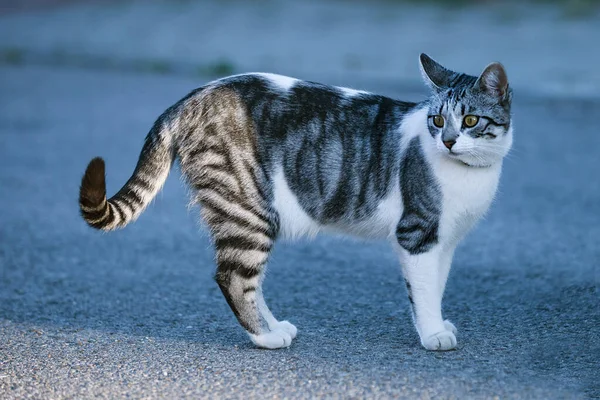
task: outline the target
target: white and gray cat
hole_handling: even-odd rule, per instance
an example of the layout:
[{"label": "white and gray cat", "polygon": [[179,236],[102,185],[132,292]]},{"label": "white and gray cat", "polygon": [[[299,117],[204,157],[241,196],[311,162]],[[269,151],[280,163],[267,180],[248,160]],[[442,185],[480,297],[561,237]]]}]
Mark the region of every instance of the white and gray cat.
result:
[{"label": "white and gray cat", "polygon": [[257,346],[268,348],[288,347],[298,332],[294,324],[277,320],[266,305],[261,288],[269,252],[277,238],[313,235],[323,231],[390,240],[398,253],[413,312],[414,322],[424,348],[431,350],[448,350],[456,347],[456,327],[442,317],[441,302],[456,245],[490,207],[497,188],[503,159],[512,145],[511,92],[503,66],[492,62],[479,77],[452,72],[422,53],[420,63],[423,76],[432,91],[428,100],[418,103],[405,102],[370,93],[262,73],[243,74],[214,81],[194,91],[164,112],[158,119],[147,136],[133,175],[114,197],[106,199],[104,160],[96,158],[90,162],[81,183],[80,206],[83,218],[94,228],[108,231],[119,228],[136,219],[161,188],[176,158],[215,241],[217,271],[215,278],[234,314]]}]

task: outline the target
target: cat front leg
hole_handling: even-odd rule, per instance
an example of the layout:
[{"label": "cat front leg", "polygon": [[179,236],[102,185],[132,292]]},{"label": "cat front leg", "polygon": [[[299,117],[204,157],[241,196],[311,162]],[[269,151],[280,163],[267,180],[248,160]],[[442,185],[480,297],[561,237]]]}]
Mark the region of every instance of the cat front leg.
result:
[{"label": "cat front leg", "polygon": [[[440,252],[440,262],[439,285],[440,295],[443,297],[453,258],[454,254],[455,246],[445,249]],[[455,336],[457,333],[457,329],[453,323],[446,319],[444,321],[445,329],[451,331]]]},{"label": "cat front leg", "polygon": [[452,323],[443,321],[441,309],[443,290],[441,283],[445,281],[447,274],[441,265],[442,255],[440,246],[436,245],[424,253],[412,254],[399,246],[400,259],[403,273],[407,287],[409,298],[413,311],[413,319],[422,344],[426,349],[442,351],[456,348],[457,342]]}]

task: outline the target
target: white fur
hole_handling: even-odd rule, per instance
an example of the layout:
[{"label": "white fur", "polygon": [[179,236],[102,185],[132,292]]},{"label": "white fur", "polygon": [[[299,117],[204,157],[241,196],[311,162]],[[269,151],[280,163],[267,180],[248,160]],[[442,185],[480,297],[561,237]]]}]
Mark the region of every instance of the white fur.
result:
[{"label": "white fur", "polygon": [[272,73],[256,72],[245,73],[232,75],[209,82],[206,86],[213,86],[218,85],[232,78],[247,76],[259,76],[264,78],[268,80],[272,85],[281,90],[285,92],[292,88],[296,83],[300,82],[299,79],[282,75]]},{"label": "white fur", "polygon": [[395,237],[396,228],[401,216],[402,208],[402,203],[399,186],[399,180],[394,180],[395,183],[387,196],[380,201],[376,210],[370,218],[347,225],[339,224],[323,226],[322,228],[324,232],[338,233],[345,234],[368,239],[387,239]]},{"label": "white fur", "polygon": [[321,230],[321,226],[304,211],[298,202],[297,198],[291,191],[285,179],[283,169],[279,168],[274,175],[273,179],[274,187],[274,206],[279,214],[280,226],[280,234],[285,238],[291,239],[306,236],[313,237]]},{"label": "white fur", "polygon": [[252,341],[256,346],[263,348],[272,349],[276,349],[280,348],[289,347],[292,341],[292,337],[289,333],[282,329],[277,329],[259,335],[249,334]]},{"label": "white fur", "polygon": [[429,137],[424,140],[423,148],[441,188],[443,197],[442,210],[440,225],[440,242],[445,243],[447,248],[454,247],[474,225],[487,211],[495,195],[499,181],[502,163],[499,162],[489,167],[469,167],[458,161],[452,159],[438,151],[433,139]]},{"label": "white fur", "polygon": [[402,149],[406,149],[413,138],[417,136],[421,136],[423,132],[424,128],[427,129],[427,125],[428,111],[426,108],[421,108],[413,111],[404,117],[403,121],[400,128],[402,132],[400,147]]},{"label": "white fur", "polygon": [[262,348],[273,349],[288,347],[291,345],[292,341],[297,335],[297,328],[292,324],[287,321],[276,321],[268,311],[271,320],[267,319],[269,327],[269,331],[258,335],[249,334],[252,342],[257,346]]},{"label": "white fur", "polygon": [[269,325],[270,330],[282,330],[288,333],[291,337],[293,340],[297,335],[297,329],[294,325],[287,321],[278,321],[273,325]]},{"label": "white fur", "polygon": [[[213,84],[223,80],[235,77],[244,76],[259,76],[265,78],[270,81],[272,85],[285,92],[289,91],[293,86],[302,81],[296,78],[291,77],[272,73],[256,72],[250,72],[252,73],[247,73],[229,76],[213,82],[210,82]],[[351,98],[361,94],[369,94],[369,92],[345,87],[334,87],[341,91],[344,96]]]},{"label": "white fur", "polygon": [[347,98],[349,98],[362,94],[368,94],[370,93],[365,91],[359,90],[357,90],[345,87],[338,87]]},{"label": "white fur", "polygon": [[295,84],[299,82],[299,80],[295,78],[285,76],[271,73],[256,73],[253,75],[258,75],[268,79],[271,83],[279,88],[284,91],[287,91],[292,88]]}]

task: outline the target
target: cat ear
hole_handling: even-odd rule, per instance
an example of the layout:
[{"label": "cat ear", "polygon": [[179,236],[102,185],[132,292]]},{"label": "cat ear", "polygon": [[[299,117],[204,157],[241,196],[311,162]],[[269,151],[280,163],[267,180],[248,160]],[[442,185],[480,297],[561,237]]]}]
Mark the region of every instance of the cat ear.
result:
[{"label": "cat ear", "polygon": [[502,64],[496,62],[487,66],[475,83],[475,87],[495,97],[499,97],[501,99],[506,99],[508,92],[508,81],[506,72]]},{"label": "cat ear", "polygon": [[439,90],[448,88],[450,79],[455,73],[447,69],[435,61],[423,52],[420,56],[420,67],[423,78],[426,84],[435,90]]}]

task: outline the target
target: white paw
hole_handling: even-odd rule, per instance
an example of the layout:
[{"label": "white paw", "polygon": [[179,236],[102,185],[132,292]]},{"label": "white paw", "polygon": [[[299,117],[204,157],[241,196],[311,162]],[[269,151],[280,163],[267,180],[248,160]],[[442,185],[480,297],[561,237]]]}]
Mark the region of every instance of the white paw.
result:
[{"label": "white paw", "polygon": [[288,333],[291,337],[293,340],[297,335],[297,329],[294,325],[287,321],[280,321],[275,324],[272,328],[272,330],[276,330],[279,329],[284,331]]},{"label": "white paw", "polygon": [[282,329],[275,329],[275,330],[265,333],[258,335],[250,334],[250,338],[255,345],[262,348],[271,349],[276,349],[280,348],[289,347],[292,341],[292,336],[287,332]]},{"label": "white paw", "polygon": [[457,333],[457,329],[453,323],[452,323],[448,320],[444,320],[444,326],[446,330],[452,332],[455,336]]},{"label": "white paw", "polygon": [[446,330],[432,335],[422,340],[422,345],[428,350],[442,351],[451,350],[456,348],[457,342],[456,338],[453,332]]}]

